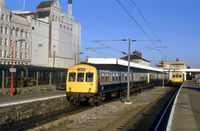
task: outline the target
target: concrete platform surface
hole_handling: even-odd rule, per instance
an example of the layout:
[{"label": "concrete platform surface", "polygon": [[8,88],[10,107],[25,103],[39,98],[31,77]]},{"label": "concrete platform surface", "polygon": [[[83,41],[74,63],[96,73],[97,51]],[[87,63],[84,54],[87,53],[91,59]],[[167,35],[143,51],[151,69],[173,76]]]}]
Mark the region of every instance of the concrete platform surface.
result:
[{"label": "concrete platform surface", "polygon": [[187,81],[186,81],[181,89],[177,99],[173,116],[172,121],[171,127],[169,129],[172,131],[180,131],[178,130],[185,131],[196,131],[200,130],[200,92],[200,88],[197,83],[194,82],[196,81],[189,80]]},{"label": "concrete platform surface", "polygon": [[14,103],[26,101],[31,100],[45,98],[56,96],[65,95],[66,93],[66,91],[64,90],[53,90],[55,91],[50,91],[35,93],[19,94],[11,96],[10,95],[6,95],[0,96],[0,106],[5,104]]}]

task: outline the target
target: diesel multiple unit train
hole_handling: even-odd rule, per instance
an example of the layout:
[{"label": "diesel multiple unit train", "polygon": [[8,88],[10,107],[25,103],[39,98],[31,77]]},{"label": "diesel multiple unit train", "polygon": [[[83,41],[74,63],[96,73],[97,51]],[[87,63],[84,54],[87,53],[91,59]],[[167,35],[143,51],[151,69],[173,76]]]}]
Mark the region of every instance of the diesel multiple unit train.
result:
[{"label": "diesel multiple unit train", "polygon": [[[72,104],[78,104],[81,102],[87,102],[91,104],[92,105],[96,103],[100,103],[109,97],[114,97],[120,95],[122,96],[126,94],[126,93],[128,78],[128,76],[130,80],[130,91],[135,91],[135,89],[139,89],[137,87],[142,85],[153,84],[157,84],[162,82],[163,78],[163,74],[161,73],[154,72],[148,73],[144,73],[144,71],[140,70],[141,71],[134,69],[131,68],[130,73],[130,77],[127,72],[127,67],[123,66],[115,65],[109,65],[87,64],[78,64],[80,65],[75,65],[68,68],[68,70],[66,82],[66,93],[68,101]],[[169,79],[167,74],[165,74],[164,76],[165,82]]]},{"label": "diesel multiple unit train", "polygon": [[178,86],[183,83],[184,79],[184,74],[182,72],[174,71],[176,72],[172,72],[171,79],[171,83],[172,81],[173,86]]}]

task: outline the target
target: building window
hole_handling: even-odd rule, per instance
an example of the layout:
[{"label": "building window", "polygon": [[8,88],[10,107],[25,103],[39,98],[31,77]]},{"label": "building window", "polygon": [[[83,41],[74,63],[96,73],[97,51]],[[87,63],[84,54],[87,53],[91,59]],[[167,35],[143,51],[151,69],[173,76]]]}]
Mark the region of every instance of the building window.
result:
[{"label": "building window", "polygon": [[0,51],[0,55],[2,58],[3,54],[3,51],[1,49]]},{"label": "building window", "polygon": [[21,36],[24,37],[24,34],[22,29],[21,32]]},{"label": "building window", "polygon": [[16,36],[19,36],[19,30],[16,30]]},{"label": "building window", "polygon": [[11,29],[11,35],[13,35],[13,29]]},{"label": "building window", "polygon": [[28,49],[28,42],[26,42],[26,49]]},{"label": "building window", "polygon": [[70,31],[72,31],[72,28],[70,28]]},{"label": "building window", "polygon": [[23,56],[23,52],[20,53],[20,57],[22,60]]},{"label": "building window", "polygon": [[18,52],[15,53],[15,58],[18,58]]},{"label": "building window", "polygon": [[34,30],[34,27],[32,27],[32,30]]},{"label": "building window", "polygon": [[23,45],[23,41],[21,44],[21,48],[22,50],[24,46]]},{"label": "building window", "polygon": [[60,28],[62,28],[62,24],[60,24]]},{"label": "building window", "polygon": [[4,57],[8,57],[6,49],[5,52]]},{"label": "building window", "polygon": [[26,32],[26,38],[28,38],[28,32]]},{"label": "building window", "polygon": [[25,54],[26,59],[28,59],[28,53]]},{"label": "building window", "polygon": [[3,27],[1,25],[1,33],[3,33]]},{"label": "building window", "polygon": [[7,29],[6,27],[5,30],[5,34],[8,34]]},{"label": "building window", "polygon": [[5,45],[8,46],[8,39],[6,39],[6,40],[5,43],[6,41]]},{"label": "building window", "polygon": [[8,22],[10,18],[8,14],[7,16],[7,20]]},{"label": "building window", "polygon": [[4,14],[1,15],[1,20],[4,20]]},{"label": "building window", "polygon": [[12,51],[10,51],[10,58],[12,58]]},{"label": "building window", "polygon": [[1,42],[0,40],[2,47],[3,45],[3,38],[1,38]]}]

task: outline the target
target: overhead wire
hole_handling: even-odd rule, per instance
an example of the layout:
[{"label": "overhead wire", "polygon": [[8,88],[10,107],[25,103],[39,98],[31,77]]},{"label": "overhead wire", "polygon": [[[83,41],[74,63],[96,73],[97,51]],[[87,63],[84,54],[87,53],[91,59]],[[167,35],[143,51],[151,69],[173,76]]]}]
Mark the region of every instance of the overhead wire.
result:
[{"label": "overhead wire", "polygon": [[[138,11],[139,13],[142,17],[150,29],[157,39],[160,39],[158,37],[150,25],[147,21],[144,16],[141,12],[137,6],[134,2],[133,0],[131,0],[131,1]],[[175,60],[173,56],[169,53],[167,49],[165,47],[166,52],[167,51],[171,58]],[[159,41],[162,45],[164,47],[163,43],[161,42],[163,41]]]},{"label": "overhead wire", "polygon": [[[64,44],[71,45],[72,46],[79,47],[83,49],[87,50],[88,47],[86,47],[79,45],[75,45],[71,43],[66,41],[62,41],[54,38],[51,38],[52,40],[63,43]],[[58,30],[66,34],[76,37],[81,38],[83,40],[93,43],[98,44],[94,42],[95,41],[89,40],[87,39],[73,34],[63,31],[60,30],[55,28],[51,28],[57,30]],[[105,53],[98,51],[94,50],[90,50],[97,53],[102,54],[109,56],[113,56],[115,55]],[[48,36],[42,35],[37,34],[32,32],[33,35],[39,36],[45,38],[50,38]],[[116,51],[118,50],[112,47],[111,49],[115,50]],[[101,43],[103,45],[108,46],[108,45]]]},{"label": "overhead wire", "polygon": [[[149,36],[140,25],[136,20],[136,19],[133,18],[133,17],[129,12],[122,4],[119,0],[116,1],[120,4],[120,5],[131,18],[142,31],[148,38],[149,40],[153,42],[153,41]],[[165,57],[166,55],[166,54],[160,50],[159,50]],[[154,42],[154,44],[158,49],[158,47]]]}]

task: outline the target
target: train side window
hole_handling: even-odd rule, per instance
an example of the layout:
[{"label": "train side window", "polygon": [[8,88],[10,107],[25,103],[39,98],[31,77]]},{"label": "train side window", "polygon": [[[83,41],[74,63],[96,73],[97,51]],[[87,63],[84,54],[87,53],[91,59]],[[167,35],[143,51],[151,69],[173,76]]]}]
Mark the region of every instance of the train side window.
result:
[{"label": "train side window", "polygon": [[112,81],[112,77],[113,77],[111,72],[110,75],[110,81]]},{"label": "train side window", "polygon": [[125,74],[122,74],[122,81],[125,81]]},{"label": "train side window", "polygon": [[76,73],[72,73],[74,72],[70,73],[69,72],[69,77],[68,81],[71,82],[75,82],[75,79]]},{"label": "train side window", "polygon": [[127,78],[127,74],[125,74],[125,81],[129,80]]},{"label": "train side window", "polygon": [[83,82],[84,80],[84,73],[78,73],[77,80],[77,82]]},{"label": "train side window", "polygon": [[104,82],[104,73],[101,73],[101,82]]},{"label": "train side window", "polygon": [[109,80],[109,75],[110,74],[106,73],[106,82],[110,81]]},{"label": "train side window", "polygon": [[115,74],[113,72],[112,77],[112,81],[115,81]]},{"label": "train side window", "polygon": [[93,82],[93,73],[86,73],[86,82]]},{"label": "train side window", "polygon": [[116,74],[116,81],[119,81],[119,76],[120,75]]}]

